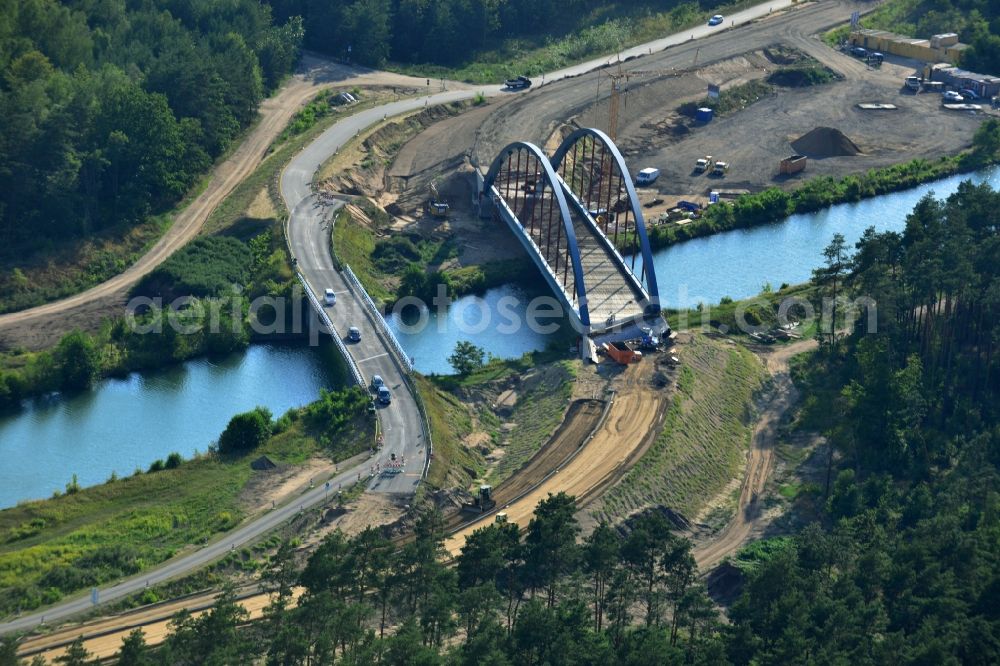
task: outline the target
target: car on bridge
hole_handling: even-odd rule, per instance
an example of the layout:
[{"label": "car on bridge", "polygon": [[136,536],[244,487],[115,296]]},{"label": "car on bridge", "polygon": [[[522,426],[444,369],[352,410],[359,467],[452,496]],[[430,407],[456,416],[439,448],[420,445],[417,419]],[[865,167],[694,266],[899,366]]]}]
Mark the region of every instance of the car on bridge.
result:
[{"label": "car on bridge", "polygon": [[722,24],[724,20],[724,16],[720,14],[716,14],[709,19],[708,24],[710,26],[714,26]]},{"label": "car on bridge", "polygon": [[386,386],[382,385],[377,389],[377,393],[376,397],[378,404],[385,405],[389,405],[391,402],[391,394],[389,390]]},{"label": "car on bridge", "polygon": [[372,376],[371,385],[371,390],[376,391],[380,388],[384,386],[384,382],[381,376],[376,374]]},{"label": "car on bridge", "polygon": [[326,305],[331,306],[336,304],[336,295],[333,289],[327,288],[325,291],[324,298]]},{"label": "car on bridge", "polygon": [[361,341],[361,335],[360,330],[356,327],[350,327],[348,331],[347,341],[355,343]]}]

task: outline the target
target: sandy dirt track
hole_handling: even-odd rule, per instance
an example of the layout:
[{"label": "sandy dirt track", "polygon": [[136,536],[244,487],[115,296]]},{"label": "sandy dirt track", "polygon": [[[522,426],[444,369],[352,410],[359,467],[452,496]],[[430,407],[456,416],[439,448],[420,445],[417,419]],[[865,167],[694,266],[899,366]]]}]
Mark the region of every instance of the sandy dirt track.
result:
[{"label": "sandy dirt track", "polygon": [[336,85],[397,85],[423,88],[426,80],[394,74],[341,65],[306,55],[297,73],[274,95],[261,104],[258,121],[231,155],[215,168],[206,187],[175,219],[170,228],[150,250],[124,272],[82,293],[26,310],[0,316],[0,348],[18,346],[35,349],[52,345],[66,332],[75,328],[93,330],[106,317],[121,313],[129,288],[198,234],[210,214],[240,182],[260,164],[269,146],[287,124],[293,114],[322,89]]},{"label": "sandy dirt track", "polygon": [[763,358],[774,381],[769,402],[762,411],[753,433],[747,468],[741,488],[736,512],[733,518],[716,539],[695,548],[692,554],[703,572],[717,565],[727,556],[733,553],[749,539],[755,529],[760,513],[756,498],[762,496],[765,484],[774,466],[774,449],[777,438],[777,429],[788,411],[798,399],[798,392],[792,382],[789,370],[789,360],[795,355],[815,349],[817,345],[816,340],[806,340],[773,349]]},{"label": "sandy dirt track", "polygon": [[[616,395],[603,424],[575,458],[537,488],[521,499],[501,509],[507,513],[508,521],[516,523],[523,528],[527,526],[538,503],[550,494],[565,492],[576,497],[579,506],[583,505],[610,482],[616,479],[631,463],[637,450],[641,449],[651,434],[655,434],[656,424],[662,416],[665,399],[663,392],[653,388],[644,378],[652,364],[649,359],[626,369],[622,379],[626,386]],[[468,534],[488,524],[492,517],[488,517],[451,535],[445,542],[445,549],[453,555],[458,555]]]}]

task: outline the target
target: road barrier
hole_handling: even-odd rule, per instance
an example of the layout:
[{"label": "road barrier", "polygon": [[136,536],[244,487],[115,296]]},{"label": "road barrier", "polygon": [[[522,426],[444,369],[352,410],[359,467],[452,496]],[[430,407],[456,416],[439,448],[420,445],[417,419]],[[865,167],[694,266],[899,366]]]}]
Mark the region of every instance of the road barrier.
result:
[{"label": "road barrier", "polygon": [[370,311],[374,314],[374,321],[395,353],[406,372],[413,372],[413,366],[411,360],[386,322],[383,316],[348,264],[344,264],[343,272],[347,276],[348,280],[360,295]]},{"label": "road barrier", "polygon": [[327,328],[331,336],[347,363],[356,384],[365,388],[366,383],[355,361],[347,349],[342,339],[328,315],[309,285],[302,275],[296,271],[296,275],[302,285],[309,300],[314,310],[318,315],[321,321]]}]

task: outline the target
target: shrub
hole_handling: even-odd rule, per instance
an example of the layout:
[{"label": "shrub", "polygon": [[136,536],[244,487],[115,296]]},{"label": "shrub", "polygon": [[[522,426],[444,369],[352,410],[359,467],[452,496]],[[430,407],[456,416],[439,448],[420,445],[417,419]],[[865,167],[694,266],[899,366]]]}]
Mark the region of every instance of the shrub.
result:
[{"label": "shrub", "polygon": [[173,469],[178,468],[182,464],[183,460],[181,455],[176,452],[172,452],[167,458],[165,464],[165,469]]},{"label": "shrub", "polygon": [[76,390],[89,388],[97,377],[99,370],[99,357],[97,348],[92,338],[88,335],[80,331],[74,331],[64,336],[55,350],[55,357],[58,370],[59,383],[62,389]]},{"label": "shrub", "polygon": [[219,439],[219,450],[223,453],[238,453],[251,451],[267,441],[272,432],[272,414],[267,408],[258,406],[254,410],[237,415],[232,418]]}]

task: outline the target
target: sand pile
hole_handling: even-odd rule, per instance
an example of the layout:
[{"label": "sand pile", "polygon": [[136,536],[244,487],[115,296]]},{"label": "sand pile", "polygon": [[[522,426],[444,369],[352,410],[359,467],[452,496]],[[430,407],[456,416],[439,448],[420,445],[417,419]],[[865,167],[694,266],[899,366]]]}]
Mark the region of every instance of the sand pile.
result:
[{"label": "sand pile", "polygon": [[817,158],[841,156],[853,156],[861,152],[857,145],[838,129],[827,127],[817,127],[794,141],[790,143],[797,153]]}]

